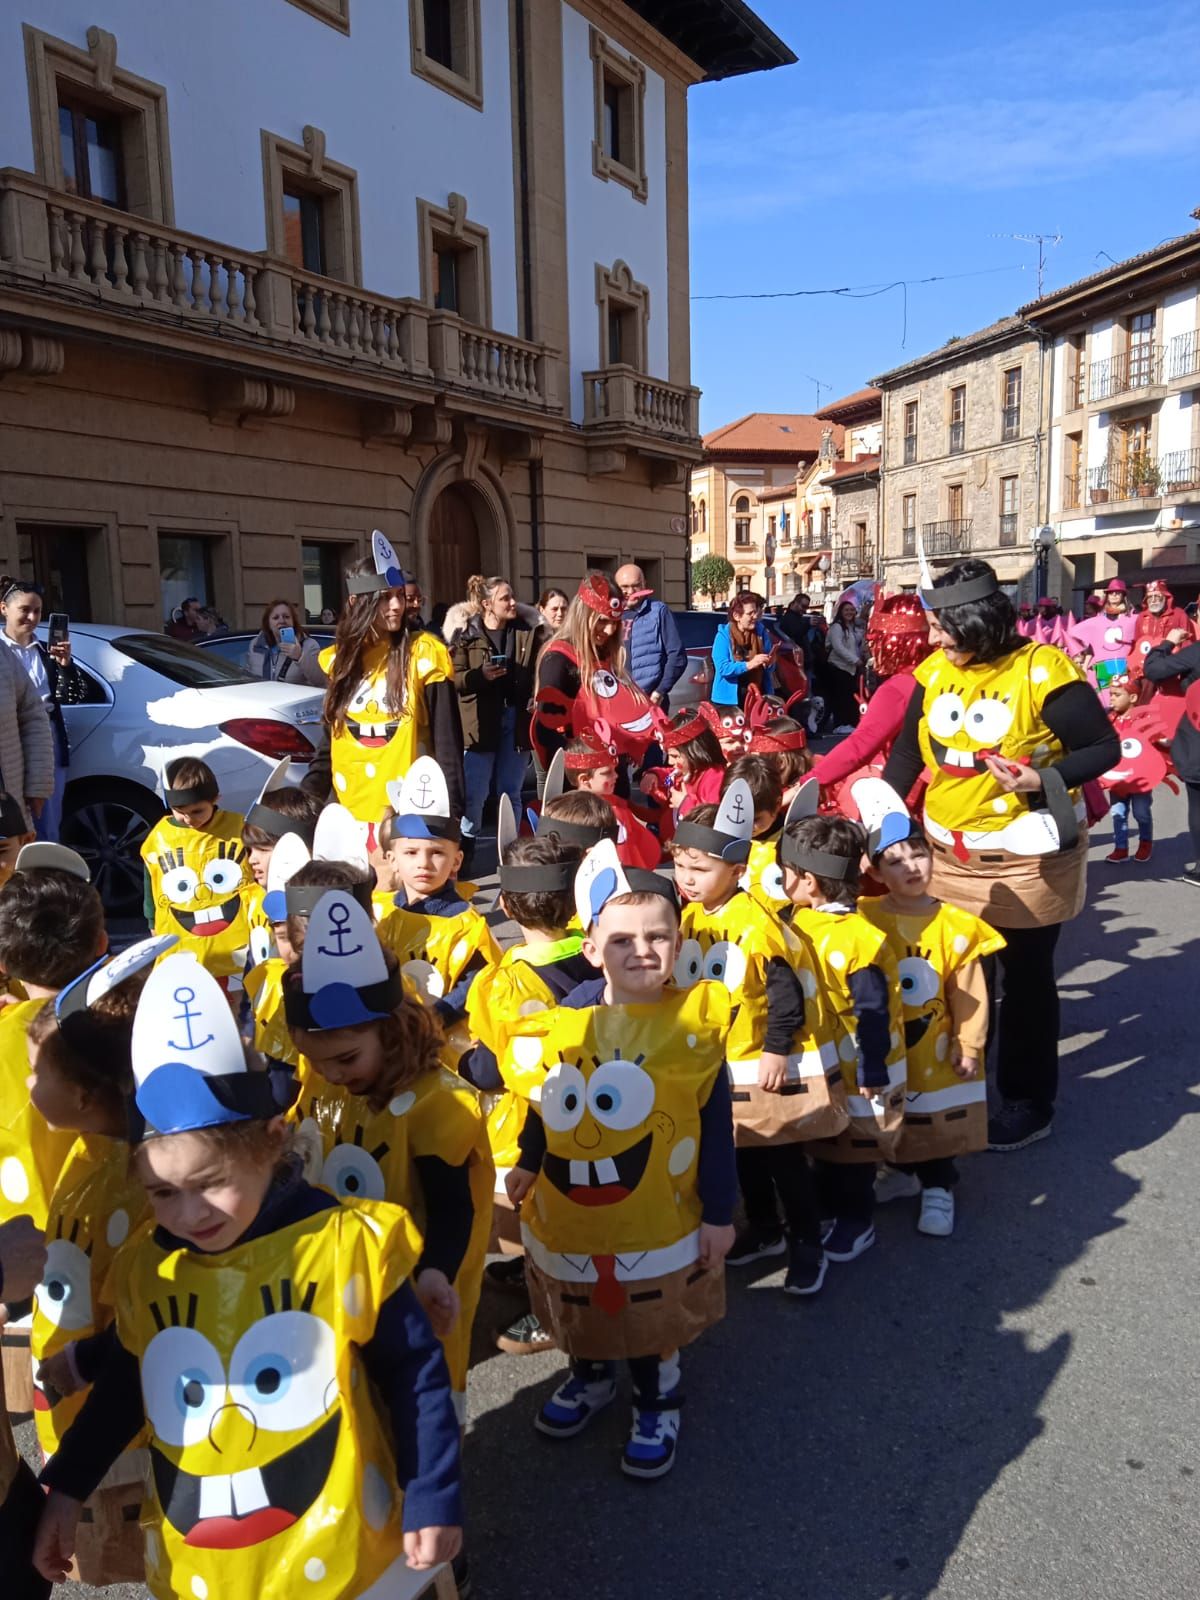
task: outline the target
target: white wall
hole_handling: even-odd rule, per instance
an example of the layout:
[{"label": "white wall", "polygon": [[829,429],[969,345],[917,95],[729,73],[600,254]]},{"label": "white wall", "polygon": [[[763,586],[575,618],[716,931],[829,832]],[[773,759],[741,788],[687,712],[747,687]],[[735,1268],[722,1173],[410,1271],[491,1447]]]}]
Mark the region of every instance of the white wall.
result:
[{"label": "white wall", "polygon": [[86,29],[94,23],[117,36],[118,65],[167,88],[176,225],[234,248],[260,251],[266,244],[260,129],[299,143],[305,123],[325,130],[328,157],[358,171],[365,288],[398,297],[420,294],[416,198],[443,205],[452,190],[467,197],[469,218],[490,230],[493,320],[500,332],[518,331],[508,7],[498,0],[485,0],[482,9],[483,112],[411,74],[409,21],[406,0],[353,0],[349,37],[283,0],[207,0],[201,7],[153,0],[15,0],[0,6],[0,164],[32,170],[33,161],[22,21],[86,50]]},{"label": "white wall", "polygon": [[563,5],[564,140],[572,418],[580,422],[583,414],[582,372],[602,367],[598,311],[595,294],[595,267],[625,260],[636,280],[649,288],[648,373],[664,380],[669,377],[669,352],[666,196],[665,86],[662,77],[647,67],[645,97],[645,151],[649,195],[641,202],[622,184],[597,178],[591,166],[594,131],[594,67],[589,50],[589,21],[570,5]]}]

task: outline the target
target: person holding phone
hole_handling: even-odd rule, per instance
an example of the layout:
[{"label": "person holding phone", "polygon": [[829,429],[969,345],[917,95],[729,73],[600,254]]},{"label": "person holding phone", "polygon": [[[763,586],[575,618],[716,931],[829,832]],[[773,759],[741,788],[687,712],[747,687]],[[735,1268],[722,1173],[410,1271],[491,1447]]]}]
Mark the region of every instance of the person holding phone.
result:
[{"label": "person holding phone", "polygon": [[728,621],[715,631],[712,654],[714,677],[710,695],[713,704],[720,706],[743,705],[748,688],[754,684],[764,696],[774,693],[773,669],[778,646],[768,635],[762,619],[765,602],[762,596],[751,590],[743,590],[729,604]]},{"label": "person holding phone", "polygon": [[260,630],[247,651],[245,663],[247,670],[255,677],[324,689],[326,680],[319,663],[320,644],[306,633],[296,606],[286,599],[276,599],[267,604],[262,616]]},{"label": "person holding phone", "polygon": [[58,612],[50,614],[47,644],[39,643],[35,632],[42,619],[44,599],[41,586],[23,579],[7,580],[0,603],[4,642],[24,673],[49,722],[49,745],[53,766],[46,769],[53,777],[44,784],[32,776],[42,765],[43,732],[31,707],[24,716],[20,700],[16,705],[23,778],[18,788],[7,750],[4,727],[0,724],[0,761],[6,787],[23,802],[41,840],[57,841],[60,832],[63,798],[69,765],[69,741],[61,706],[80,703],[87,697],[86,679],[72,660],[68,615]]},{"label": "person holding phone", "polygon": [[484,807],[490,793],[508,794],[517,815],[521,815],[521,792],[529,759],[529,723],[537,658],[549,635],[545,626],[521,615],[510,583],[502,577],[471,576],[466,605],[450,608],[445,631],[454,668],[465,742],[464,771],[467,807],[462,822],[464,851],[468,858],[481,828]]}]

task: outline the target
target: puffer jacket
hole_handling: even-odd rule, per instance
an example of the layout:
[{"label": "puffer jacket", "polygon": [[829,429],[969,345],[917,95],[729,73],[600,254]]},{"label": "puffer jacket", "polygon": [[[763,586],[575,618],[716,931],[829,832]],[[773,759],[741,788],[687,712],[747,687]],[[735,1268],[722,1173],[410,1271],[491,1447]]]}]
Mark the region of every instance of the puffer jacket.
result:
[{"label": "puffer jacket", "polygon": [[687,663],[687,652],[683,646],[674,620],[664,602],[648,599],[626,612],[624,618],[624,638],[628,671],[634,683],[647,695],[657,692],[665,708],[671,690],[682,675]]},{"label": "puffer jacket", "polygon": [[25,798],[48,798],[54,791],[55,774],[54,743],[50,719],[39,695],[22,665],[8,649],[0,649],[0,780],[4,789],[24,807]]},{"label": "puffer jacket", "polygon": [[491,754],[498,749],[503,712],[511,705],[516,709],[515,747],[520,750],[530,749],[529,708],[533,696],[536,663],[541,650],[551,635],[543,624],[532,625],[521,612],[508,626],[507,640],[508,672],[501,678],[487,679],[481,669],[489,663],[494,648],[484,632],[481,614],[473,613],[450,634],[449,623],[457,608],[452,608],[445,627],[455,676],[466,751]]},{"label": "puffer jacket", "polygon": [[319,664],[319,655],[322,647],[317,640],[307,635],[301,640],[301,654],[299,660],[294,660],[280,650],[272,663],[270,652],[270,645],[265,632],[260,631],[248,649],[245,662],[246,668],[254,677],[325,689],[326,678]]}]

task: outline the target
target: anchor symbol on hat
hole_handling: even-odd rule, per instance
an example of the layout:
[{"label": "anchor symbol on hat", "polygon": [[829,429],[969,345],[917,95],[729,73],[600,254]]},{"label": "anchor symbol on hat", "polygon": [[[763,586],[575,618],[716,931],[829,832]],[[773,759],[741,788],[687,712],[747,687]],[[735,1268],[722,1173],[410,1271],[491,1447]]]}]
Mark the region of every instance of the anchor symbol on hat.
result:
[{"label": "anchor symbol on hat", "polygon": [[738,826],[744,821],[744,811],[743,798],[740,793],[734,793],[730,798],[730,803],[727,814],[730,821]]},{"label": "anchor symbol on hat", "polygon": [[173,1049],[181,1051],[196,1051],[212,1041],[214,1036],[211,1032],[201,1039],[194,1038],[192,1026],[193,1021],[202,1017],[203,1013],[200,1009],[192,1010],[191,1003],[197,997],[193,987],[182,985],[173,991],[173,997],[181,1009],[175,1013],[175,1020],[184,1021],[188,1041],[184,1044],[168,1038],[167,1044]]},{"label": "anchor symbol on hat", "polygon": [[416,790],[412,797],[412,802],[416,809],[420,811],[430,809],[434,806],[436,798],[432,792],[432,787],[428,773],[420,773]]},{"label": "anchor symbol on hat", "polygon": [[345,942],[354,935],[349,926],[352,919],[349,907],[335,902],[329,909],[330,937],[336,944],[336,948],[332,949],[323,944],[318,944],[317,948],[320,953],[335,958],[349,958],[361,952],[364,946],[360,943],[348,949]]}]

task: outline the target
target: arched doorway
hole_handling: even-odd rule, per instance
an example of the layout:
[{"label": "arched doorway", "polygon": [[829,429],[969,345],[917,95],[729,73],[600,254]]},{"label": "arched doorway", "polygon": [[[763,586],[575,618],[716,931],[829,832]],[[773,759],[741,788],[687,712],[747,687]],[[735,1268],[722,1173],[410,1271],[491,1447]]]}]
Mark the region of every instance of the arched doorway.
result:
[{"label": "arched doorway", "polygon": [[468,485],[456,483],[443,488],[432,504],[428,535],[429,563],[428,602],[432,605],[439,603],[453,604],[465,598],[467,581],[470,576],[483,570],[485,548],[490,559],[495,543],[494,539],[481,540],[480,513],[486,510]]}]

